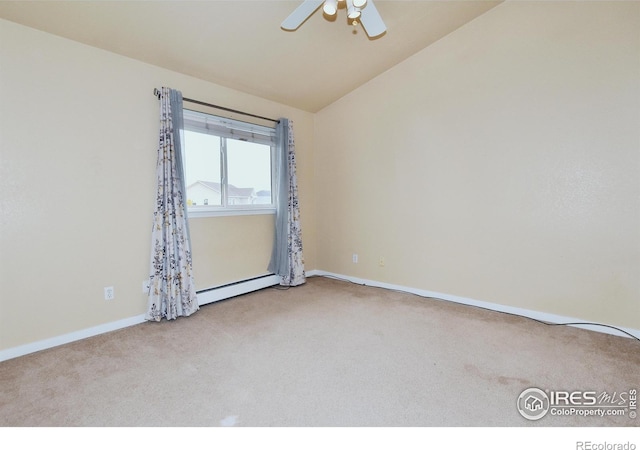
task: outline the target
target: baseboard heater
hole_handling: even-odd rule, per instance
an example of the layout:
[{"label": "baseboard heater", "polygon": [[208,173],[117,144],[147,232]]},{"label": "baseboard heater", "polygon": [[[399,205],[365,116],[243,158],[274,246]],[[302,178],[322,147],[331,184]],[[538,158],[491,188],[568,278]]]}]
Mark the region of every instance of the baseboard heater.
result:
[{"label": "baseboard heater", "polygon": [[273,274],[265,274],[260,276],[210,288],[197,292],[198,303],[200,306],[222,300],[228,299],[233,297],[276,285],[280,284],[280,277]]},{"label": "baseboard heater", "polygon": [[[0,362],[10,359],[83,339],[112,331],[146,322],[144,314],[108,323],[43,340],[0,351]],[[211,288],[197,292],[198,304],[202,305],[248,293],[279,284],[281,277],[271,274],[261,276]]]}]

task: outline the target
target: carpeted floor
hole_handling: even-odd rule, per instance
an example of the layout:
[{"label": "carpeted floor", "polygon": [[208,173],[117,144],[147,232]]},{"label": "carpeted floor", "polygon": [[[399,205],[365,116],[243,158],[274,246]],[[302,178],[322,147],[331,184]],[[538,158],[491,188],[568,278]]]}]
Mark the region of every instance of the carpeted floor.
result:
[{"label": "carpeted floor", "polygon": [[0,426],[128,426],[277,426],[282,427],[357,426],[386,427],[567,426],[640,426],[640,419],[625,416],[559,416],[549,414],[534,422],[519,414],[516,404],[521,391],[534,386],[547,391],[576,390],[613,394],[640,388],[640,341],[568,327],[551,327],[525,319],[451,303],[319,277],[309,279],[306,285],[286,290],[272,288],[202,307],[195,315],[170,322],[146,323],[0,363]]}]

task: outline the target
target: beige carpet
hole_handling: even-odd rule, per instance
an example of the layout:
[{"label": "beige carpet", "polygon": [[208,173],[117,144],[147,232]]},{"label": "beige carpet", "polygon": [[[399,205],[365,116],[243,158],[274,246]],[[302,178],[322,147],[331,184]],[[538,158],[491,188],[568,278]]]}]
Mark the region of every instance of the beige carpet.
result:
[{"label": "beige carpet", "polygon": [[619,392],[640,387],[640,341],[568,327],[548,326],[524,319],[465,306],[324,278],[310,278],[305,286],[284,290],[272,288],[202,307],[196,315],[171,322],[147,323],[0,363],[0,425],[5,426],[340,426],[546,426],[640,426],[640,418],[616,417],[546,416],[536,422],[522,418],[516,407],[517,398],[525,388]]}]

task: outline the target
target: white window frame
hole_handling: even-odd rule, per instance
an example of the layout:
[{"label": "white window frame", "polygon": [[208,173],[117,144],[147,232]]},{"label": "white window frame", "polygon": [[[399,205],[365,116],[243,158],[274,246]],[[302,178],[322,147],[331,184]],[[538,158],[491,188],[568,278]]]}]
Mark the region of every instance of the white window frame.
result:
[{"label": "white window frame", "polygon": [[[275,165],[276,158],[275,137],[275,127],[271,127],[245,122],[187,109],[183,109],[184,130],[189,131],[208,134],[222,138],[222,160],[220,168],[221,172],[222,206],[214,205],[198,205],[194,207],[187,206],[188,217],[208,217],[246,215],[275,214],[276,210],[275,200],[275,190],[277,183]],[[228,138],[268,145],[270,145],[271,153],[271,204],[227,205],[228,174],[226,148],[226,142]],[[182,150],[183,164],[186,168],[185,144],[183,140]]]}]

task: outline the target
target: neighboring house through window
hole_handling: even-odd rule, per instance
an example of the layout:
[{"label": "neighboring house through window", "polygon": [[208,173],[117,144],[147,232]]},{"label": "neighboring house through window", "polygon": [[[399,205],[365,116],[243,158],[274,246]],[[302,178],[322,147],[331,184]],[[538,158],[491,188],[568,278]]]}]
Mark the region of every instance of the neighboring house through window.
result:
[{"label": "neighboring house through window", "polygon": [[271,213],[275,212],[273,195],[274,175],[275,128],[257,125],[184,109],[184,140],[183,157],[188,210],[190,215],[197,216]]}]

